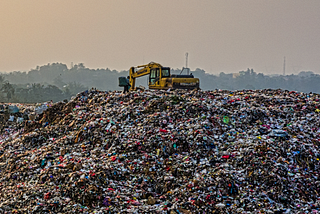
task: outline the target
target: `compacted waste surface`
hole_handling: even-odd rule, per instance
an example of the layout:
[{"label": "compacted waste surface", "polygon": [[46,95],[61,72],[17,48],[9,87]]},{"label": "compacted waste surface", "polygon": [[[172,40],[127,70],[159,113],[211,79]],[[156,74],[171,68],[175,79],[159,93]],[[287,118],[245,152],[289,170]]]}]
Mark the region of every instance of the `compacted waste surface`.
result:
[{"label": "compacted waste surface", "polygon": [[143,91],[124,93],[92,90],[80,93],[67,103],[54,103],[38,113],[30,111],[28,117],[6,123],[1,131],[0,140],[0,212],[16,213],[200,213],[318,213],[320,198],[319,179],[320,95],[311,93],[307,94],[280,90],[206,91]]}]

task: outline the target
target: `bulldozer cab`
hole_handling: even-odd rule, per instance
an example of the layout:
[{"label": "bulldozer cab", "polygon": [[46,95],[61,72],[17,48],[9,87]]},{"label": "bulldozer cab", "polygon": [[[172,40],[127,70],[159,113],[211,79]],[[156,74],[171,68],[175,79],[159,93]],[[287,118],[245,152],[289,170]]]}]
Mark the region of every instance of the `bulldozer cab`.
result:
[{"label": "bulldozer cab", "polygon": [[164,78],[169,78],[170,76],[170,68],[168,67],[164,67],[160,68],[154,68],[150,70],[149,79],[149,88],[154,89],[160,89],[162,86],[160,79],[161,81]]}]

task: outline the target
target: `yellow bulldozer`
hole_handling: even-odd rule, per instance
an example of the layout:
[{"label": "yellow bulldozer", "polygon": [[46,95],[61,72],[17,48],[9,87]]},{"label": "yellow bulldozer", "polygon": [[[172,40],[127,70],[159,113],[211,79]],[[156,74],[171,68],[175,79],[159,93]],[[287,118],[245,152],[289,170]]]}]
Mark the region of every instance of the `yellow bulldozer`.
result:
[{"label": "yellow bulldozer", "polygon": [[125,86],[125,80],[130,84],[130,90],[136,90],[135,84],[136,78],[144,76],[149,75],[149,79],[148,83],[149,89],[165,89],[163,90],[172,89],[199,89],[200,83],[198,78],[194,78],[193,74],[181,75],[171,75],[169,67],[164,67],[158,63],[152,62],[148,64],[130,68],[129,73],[128,80],[124,77],[119,77],[119,86]]}]

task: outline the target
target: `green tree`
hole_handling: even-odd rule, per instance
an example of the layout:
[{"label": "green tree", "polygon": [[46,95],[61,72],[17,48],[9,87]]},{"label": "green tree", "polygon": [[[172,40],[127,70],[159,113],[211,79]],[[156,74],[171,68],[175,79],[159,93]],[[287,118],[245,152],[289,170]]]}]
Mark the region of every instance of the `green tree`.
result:
[{"label": "green tree", "polygon": [[[3,84],[5,80],[5,79],[1,74],[0,77],[0,89],[1,89]],[[3,94],[2,90],[0,90],[0,99],[2,103],[2,100],[4,100],[4,92]]]},{"label": "green tree", "polygon": [[8,82],[6,82],[2,84],[1,91],[6,95],[7,101],[8,102],[13,98],[15,90],[13,86]]},{"label": "green tree", "polygon": [[87,87],[86,87],[80,83],[76,82],[69,82],[66,86],[65,88],[64,86],[64,90],[66,94],[70,94],[71,96],[75,95],[80,92],[87,90]]},{"label": "green tree", "polygon": [[58,75],[53,81],[53,85],[55,85],[59,87],[60,88],[64,88],[62,87],[66,85],[66,84],[63,80],[61,76],[62,75]]}]

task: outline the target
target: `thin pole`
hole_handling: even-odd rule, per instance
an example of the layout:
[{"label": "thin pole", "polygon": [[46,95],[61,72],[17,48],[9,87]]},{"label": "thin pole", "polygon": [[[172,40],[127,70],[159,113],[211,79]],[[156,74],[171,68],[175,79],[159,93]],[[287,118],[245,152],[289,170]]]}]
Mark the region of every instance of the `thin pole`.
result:
[{"label": "thin pole", "polygon": [[285,76],[285,68],[286,58],[284,57],[283,71],[283,76]]},{"label": "thin pole", "polygon": [[185,54],[186,58],[186,64],[187,74],[189,75],[188,62],[188,53]]}]

